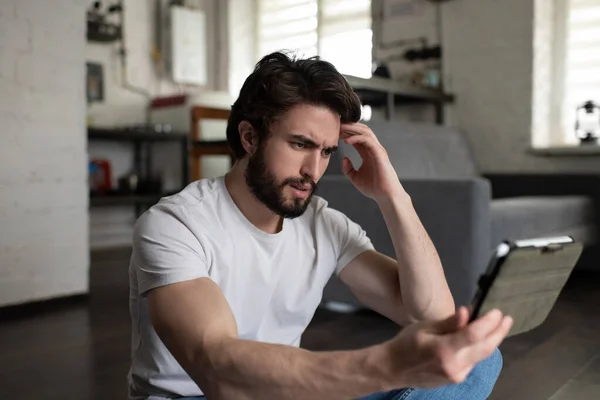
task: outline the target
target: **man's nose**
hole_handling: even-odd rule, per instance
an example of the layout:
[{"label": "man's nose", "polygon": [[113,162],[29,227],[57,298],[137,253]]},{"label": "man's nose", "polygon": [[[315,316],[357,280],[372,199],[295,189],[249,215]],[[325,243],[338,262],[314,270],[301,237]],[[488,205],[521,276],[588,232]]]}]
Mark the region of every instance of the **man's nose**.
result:
[{"label": "man's nose", "polygon": [[320,151],[315,151],[307,155],[304,161],[303,166],[301,172],[302,175],[307,177],[311,179],[315,182],[320,178],[321,170],[323,159],[320,155]]}]

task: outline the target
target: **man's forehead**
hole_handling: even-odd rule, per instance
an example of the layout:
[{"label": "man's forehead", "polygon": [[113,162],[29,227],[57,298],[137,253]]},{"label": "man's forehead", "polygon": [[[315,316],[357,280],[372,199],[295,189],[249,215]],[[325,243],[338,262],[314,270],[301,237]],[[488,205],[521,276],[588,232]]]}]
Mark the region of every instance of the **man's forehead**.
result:
[{"label": "man's forehead", "polygon": [[320,145],[330,146],[337,145],[339,138],[341,121],[338,115],[323,107],[301,105],[292,108],[278,119],[280,128],[283,128],[284,133],[301,135]]}]

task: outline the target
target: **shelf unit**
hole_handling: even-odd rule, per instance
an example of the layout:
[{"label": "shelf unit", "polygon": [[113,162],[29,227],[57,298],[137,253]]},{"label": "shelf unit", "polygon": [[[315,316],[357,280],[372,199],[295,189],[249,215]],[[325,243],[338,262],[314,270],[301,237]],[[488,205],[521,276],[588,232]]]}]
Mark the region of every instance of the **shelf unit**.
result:
[{"label": "shelf unit", "polygon": [[147,204],[154,204],[161,200],[159,199],[169,194],[164,194],[158,195],[127,195],[123,194],[109,195],[90,195],[90,207],[104,207],[124,205]]},{"label": "shelf unit", "polygon": [[[152,160],[151,151],[147,151],[145,162],[142,157],[143,146],[155,142],[176,142],[180,144],[181,148],[181,159],[182,177],[181,188],[185,187],[189,181],[189,153],[190,143],[189,136],[185,133],[174,132],[166,133],[157,132],[148,127],[146,128],[88,128],[87,136],[89,141],[107,141],[128,142],[133,143],[134,153],[134,163],[133,170],[139,172],[144,171],[148,172],[151,170]],[[133,205],[136,209],[136,215],[140,216],[142,209],[154,204],[163,197],[173,193],[141,193],[137,194],[124,194],[90,195],[90,207],[104,207],[124,205]]]},{"label": "shelf unit", "polygon": [[435,117],[436,123],[440,125],[444,123],[444,105],[454,102],[455,98],[453,94],[445,93],[438,90],[414,87],[395,80],[378,77],[374,77],[366,79],[348,75],[344,75],[350,85],[358,95],[364,105],[369,105],[373,107],[385,107],[385,115],[387,120],[392,120],[394,117],[394,110],[397,105],[420,104],[431,104],[435,109]]},{"label": "shelf unit", "polygon": [[229,146],[227,140],[204,140],[203,138],[200,121],[206,119],[227,120],[230,114],[230,110],[221,108],[198,106],[191,107],[190,119],[191,123],[190,130],[191,134],[190,153],[191,157],[192,181],[200,179],[202,175],[201,166],[201,157],[209,155],[224,155],[229,156],[231,166],[235,161],[233,155]]}]

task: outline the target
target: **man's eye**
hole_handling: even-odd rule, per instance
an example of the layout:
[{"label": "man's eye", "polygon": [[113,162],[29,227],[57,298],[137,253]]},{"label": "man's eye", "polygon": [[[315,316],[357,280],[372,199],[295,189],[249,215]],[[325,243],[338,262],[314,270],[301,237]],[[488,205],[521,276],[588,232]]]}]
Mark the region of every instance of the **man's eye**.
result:
[{"label": "man's eye", "polygon": [[292,146],[296,148],[300,149],[305,147],[305,144],[300,142],[292,142]]},{"label": "man's eye", "polygon": [[326,157],[331,157],[335,152],[335,150],[325,149],[327,150],[323,150],[323,155]]}]

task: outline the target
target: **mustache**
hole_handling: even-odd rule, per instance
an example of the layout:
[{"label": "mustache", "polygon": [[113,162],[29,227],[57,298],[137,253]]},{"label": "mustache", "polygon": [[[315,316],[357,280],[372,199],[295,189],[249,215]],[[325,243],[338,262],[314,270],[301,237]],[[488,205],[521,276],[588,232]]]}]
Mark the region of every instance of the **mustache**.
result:
[{"label": "mustache", "polygon": [[281,186],[285,186],[289,184],[293,184],[303,186],[307,184],[311,185],[311,190],[313,191],[316,189],[317,185],[312,179],[302,178],[288,178],[283,181],[283,182]]}]

